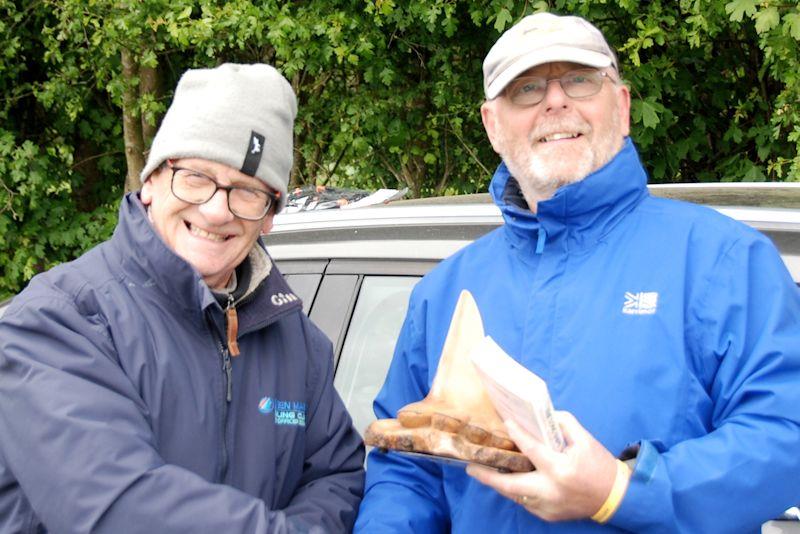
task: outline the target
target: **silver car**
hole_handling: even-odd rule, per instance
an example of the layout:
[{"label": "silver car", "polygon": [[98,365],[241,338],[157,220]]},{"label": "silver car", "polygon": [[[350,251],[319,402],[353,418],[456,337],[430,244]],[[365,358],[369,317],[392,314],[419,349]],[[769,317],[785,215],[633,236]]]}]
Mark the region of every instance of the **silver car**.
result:
[{"label": "silver car", "polygon": [[[394,344],[406,311],[409,294],[418,279],[443,259],[480,236],[504,223],[499,210],[485,194],[398,202],[384,206],[354,209],[335,209],[276,216],[274,229],[266,238],[268,249],[304,305],[304,310],[334,342],[336,364],[335,385],[348,407],[358,429],[362,431],[373,421],[372,402],[383,382],[392,356]],[[649,187],[654,195],[690,201],[710,206],[763,232],[774,241],[796,283],[800,286],[800,184],[692,184]],[[800,533],[800,512],[795,508],[787,511],[783,520],[766,522],[762,528],[762,534]]]}]

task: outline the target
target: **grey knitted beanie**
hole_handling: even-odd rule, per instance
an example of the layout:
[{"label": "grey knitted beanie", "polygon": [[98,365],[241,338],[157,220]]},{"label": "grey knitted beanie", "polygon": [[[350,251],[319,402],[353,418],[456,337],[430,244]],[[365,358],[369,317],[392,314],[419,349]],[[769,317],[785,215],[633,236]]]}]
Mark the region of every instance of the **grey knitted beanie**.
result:
[{"label": "grey knitted beanie", "polygon": [[180,79],[171,104],[152,143],[147,162],[140,176],[143,183],[159,165],[168,159],[189,158],[203,158],[227,165],[259,179],[281,194],[278,211],[285,206],[289,176],[293,162],[293,124],[297,111],[296,99],[290,84],[277,70],[267,64],[224,64],[216,68],[188,70]]}]

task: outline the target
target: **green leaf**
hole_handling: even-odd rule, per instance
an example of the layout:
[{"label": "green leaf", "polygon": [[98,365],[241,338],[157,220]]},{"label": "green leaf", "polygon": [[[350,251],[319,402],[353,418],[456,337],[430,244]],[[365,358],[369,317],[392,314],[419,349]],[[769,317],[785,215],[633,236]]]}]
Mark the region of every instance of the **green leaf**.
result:
[{"label": "green leaf", "polygon": [[637,100],[632,102],[631,112],[635,122],[642,123],[646,129],[655,129],[661,121],[659,116],[664,110],[663,106],[657,102],[654,97],[649,97],[644,100]]},{"label": "green leaf", "polygon": [[752,165],[743,177],[741,181],[750,182],[762,182],[766,181],[766,177],[760,167]]},{"label": "green leaf", "polygon": [[792,38],[796,40],[800,41],[800,13],[790,13],[783,16],[784,24],[789,27],[789,32]]},{"label": "green leaf", "polygon": [[503,32],[507,25],[512,22],[513,18],[509,10],[503,7],[498,13],[495,21],[494,28],[499,32]]},{"label": "green leaf", "polygon": [[749,17],[753,17],[756,13],[757,10],[758,0],[734,0],[725,4],[725,10],[730,16],[730,20],[736,22],[741,22],[745,14]]},{"label": "green leaf", "polygon": [[758,12],[755,17],[755,28],[758,33],[765,33],[778,26],[780,19],[780,15],[777,8],[773,7],[768,8]]}]

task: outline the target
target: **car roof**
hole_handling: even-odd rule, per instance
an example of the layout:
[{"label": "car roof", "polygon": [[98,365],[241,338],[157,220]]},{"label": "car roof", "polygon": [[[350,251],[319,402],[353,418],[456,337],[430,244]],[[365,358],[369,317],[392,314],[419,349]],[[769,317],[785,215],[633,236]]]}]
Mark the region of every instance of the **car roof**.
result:
[{"label": "car roof", "polygon": [[[389,204],[353,209],[338,209],[280,214],[275,217],[276,228],[272,231],[287,232],[310,229],[328,224],[340,227],[353,226],[380,226],[389,224],[396,218],[406,224],[417,224],[425,222],[436,224],[459,219],[466,223],[478,223],[493,219],[502,222],[499,210],[488,193],[480,193],[393,201]],[[794,229],[800,222],[800,183],[747,183],[649,185],[648,190],[655,196],[691,202],[716,208],[723,212],[735,214],[737,219],[758,223],[786,223],[786,227]],[[748,219],[740,219],[743,214]]]},{"label": "car roof", "polygon": [[[478,237],[504,223],[501,214],[488,193],[395,201],[388,204],[354,209],[333,209],[276,215],[273,231],[265,238],[271,255],[277,260],[298,259],[352,258],[414,260],[442,260]],[[795,280],[800,281],[800,183],[731,183],[727,184],[678,184],[649,186],[650,192],[655,196],[704,204],[768,234],[779,248]]]}]

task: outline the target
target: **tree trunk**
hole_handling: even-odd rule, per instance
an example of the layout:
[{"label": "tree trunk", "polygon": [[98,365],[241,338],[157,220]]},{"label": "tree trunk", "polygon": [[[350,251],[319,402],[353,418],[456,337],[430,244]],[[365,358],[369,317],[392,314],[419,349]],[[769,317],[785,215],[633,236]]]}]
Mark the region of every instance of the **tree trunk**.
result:
[{"label": "tree trunk", "polygon": [[[143,100],[150,101],[158,101],[160,97],[157,68],[151,67],[146,67],[142,66],[139,70],[140,79],[139,90],[139,95]],[[148,150],[156,133],[158,120],[154,118],[152,124],[148,119],[143,112],[141,115],[142,135],[143,144],[146,150]],[[149,95],[152,98],[145,98]]]},{"label": "tree trunk", "polygon": [[144,166],[143,152],[144,148],[142,126],[140,115],[136,107],[139,92],[137,88],[139,71],[138,64],[128,49],[123,49],[121,56],[124,87],[123,96],[123,128],[125,152],[127,167],[127,173],[125,181],[125,193],[140,189],[141,184],[139,176]]}]

